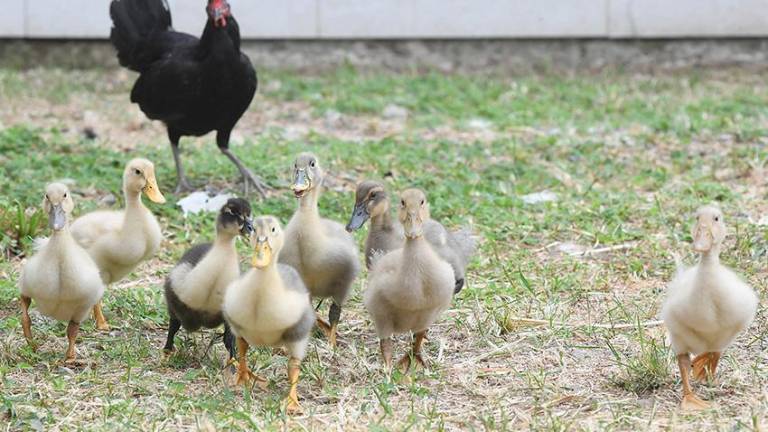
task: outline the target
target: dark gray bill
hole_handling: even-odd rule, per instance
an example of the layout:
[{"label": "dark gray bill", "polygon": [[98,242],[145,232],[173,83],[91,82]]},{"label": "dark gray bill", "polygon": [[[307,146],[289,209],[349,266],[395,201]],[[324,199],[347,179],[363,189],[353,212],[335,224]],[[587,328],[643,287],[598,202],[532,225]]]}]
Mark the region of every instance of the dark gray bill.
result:
[{"label": "dark gray bill", "polygon": [[363,203],[357,204],[353,210],[353,212],[349,222],[346,226],[346,230],[349,232],[352,232],[362,227],[363,224],[368,220],[370,216],[367,211],[366,204],[364,201]]},{"label": "dark gray bill", "polygon": [[240,231],[241,234],[246,236],[253,232],[254,230],[253,224],[251,219],[250,218],[246,218],[244,222],[243,226]]}]

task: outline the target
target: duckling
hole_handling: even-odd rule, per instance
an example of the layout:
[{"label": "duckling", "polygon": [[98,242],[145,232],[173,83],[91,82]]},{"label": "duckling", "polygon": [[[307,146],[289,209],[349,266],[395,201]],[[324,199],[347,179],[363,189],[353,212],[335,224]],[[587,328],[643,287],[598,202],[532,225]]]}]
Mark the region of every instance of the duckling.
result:
[{"label": "duckling", "polygon": [[52,183],[47,186],[43,203],[43,207],[49,219],[49,227],[53,230],[50,239],[25,263],[19,280],[23,333],[28,342],[33,346],[30,317],[28,311],[33,299],[42,314],[61,321],[68,321],[67,336],[69,343],[64,362],[71,363],[76,361],[75,345],[80,325],[104,293],[104,285],[99,274],[99,269],[85,250],[75,242],[68,228],[70,215],[75,205],[67,187],[60,183]]},{"label": "duckling", "polygon": [[[686,270],[678,260],[678,273],[668,288],[668,296],[663,306],[661,315],[668,330],[672,347],[676,354],[682,381],[683,390],[682,409],[706,409],[708,404],[697,397],[691,389],[688,375],[693,365],[693,377],[699,380],[714,376],[721,354],[734,340],[738,334],[749,326],[756,313],[758,301],[755,291],[733,272],[719,262],[719,256],[726,233],[726,228],[721,210],[713,206],[705,206],[697,209],[696,222],[692,232],[694,250],[701,254],[700,263]],[[690,354],[697,354],[691,363]]]},{"label": "duckling", "polygon": [[221,309],[225,289],[232,282],[238,278],[240,273],[238,256],[235,246],[237,234],[248,236],[253,230],[250,205],[246,200],[238,198],[230,198],[220,210],[216,225],[216,238],[214,242],[197,245],[188,250],[167,277],[165,285],[165,297],[169,315],[169,325],[167,339],[164,349],[166,355],[173,351],[175,335],[182,325],[188,331],[196,331],[202,327],[215,328],[224,323],[224,343],[232,360],[235,356],[234,338],[228,325],[224,322]]},{"label": "duckling", "polygon": [[[162,237],[160,226],[156,218],[143,204],[141,200],[142,192],[146,193],[149,199],[160,204],[164,203],[165,199],[158,187],[153,163],[148,160],[138,158],[130,161],[126,166],[123,176],[123,188],[126,205],[124,211],[95,211],[80,217],[73,222],[71,228],[72,236],[87,251],[99,268],[103,282],[108,285],[121,279],[131,271],[141,262],[153,256],[159,248]],[[94,306],[94,316],[99,330],[108,330],[109,326],[102,312],[101,301]]]},{"label": "duckling", "polygon": [[[394,250],[375,261],[369,275],[368,288],[364,293],[364,305],[372,317],[380,343],[380,348],[387,370],[391,369],[392,347],[392,335],[411,331],[415,334],[412,351],[413,359],[421,366],[425,365],[421,352],[422,343],[430,326],[450,304],[454,289],[455,276],[451,265],[437,254],[425,237],[424,227],[430,216],[427,200],[423,191],[416,189],[407,189],[401,193],[398,217],[404,229],[406,239],[403,248]],[[411,364],[411,355],[406,355],[397,364],[407,372]]]},{"label": "duckling", "polygon": [[286,348],[289,356],[288,371],[290,390],[286,399],[288,412],[297,412],[301,410],[298,399],[297,390],[300,362],[304,358],[310,332],[315,322],[315,313],[311,305],[309,293],[299,274],[293,267],[278,263],[286,238],[277,219],[271,216],[261,216],[254,221],[255,231],[251,238],[254,251],[251,269],[239,279],[229,285],[224,296],[223,314],[237,339],[238,366],[235,384],[249,385],[254,382],[260,382],[264,388],[267,380],[252,373],[246,364],[246,356],[249,345],[280,347]]},{"label": "duckling", "polygon": [[[365,256],[367,268],[371,268],[374,258],[395,249],[403,247],[405,238],[401,225],[393,224],[389,212],[389,197],[383,185],[375,181],[362,181],[356,189],[356,201],[352,215],[346,227],[348,233],[357,230],[370,218],[371,224],[365,246]],[[443,225],[432,219],[424,222],[424,236],[438,255],[451,264],[456,277],[454,290],[455,294],[461,291],[465,283],[465,273],[469,260],[473,254],[476,246],[470,230],[465,228],[455,231],[448,232]]]},{"label": "duckling", "polygon": [[370,269],[375,256],[402,247],[405,237],[401,225],[393,223],[389,210],[390,204],[388,195],[383,185],[375,181],[366,180],[360,183],[356,189],[354,210],[346,227],[347,232],[352,232],[362,227],[369,218],[372,223],[365,243],[365,255],[366,267]]},{"label": "duckling", "polygon": [[318,318],[318,325],[327,333],[331,347],[336,346],[336,331],[343,305],[348,295],[353,282],[360,270],[357,246],[353,238],[340,223],[320,217],[317,206],[324,174],[317,157],[310,153],[302,153],[296,159],[294,165],[294,180],[292,188],[299,201],[298,208],[287,225],[285,232],[286,244],[280,256],[280,262],[294,267],[301,276],[312,297],[331,298],[328,323]]}]

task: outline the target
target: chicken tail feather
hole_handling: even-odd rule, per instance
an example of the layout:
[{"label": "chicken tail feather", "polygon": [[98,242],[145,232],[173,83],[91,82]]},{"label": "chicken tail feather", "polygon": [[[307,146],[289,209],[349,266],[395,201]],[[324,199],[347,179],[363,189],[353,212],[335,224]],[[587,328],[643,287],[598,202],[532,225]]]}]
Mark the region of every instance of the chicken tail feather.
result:
[{"label": "chicken tail feather", "polygon": [[149,64],[151,59],[148,52],[151,48],[147,42],[155,33],[172,30],[172,24],[170,10],[166,0],[112,0],[110,7],[110,14],[113,24],[110,35],[110,39],[118,54],[118,58],[121,65],[137,72],[142,72]]}]

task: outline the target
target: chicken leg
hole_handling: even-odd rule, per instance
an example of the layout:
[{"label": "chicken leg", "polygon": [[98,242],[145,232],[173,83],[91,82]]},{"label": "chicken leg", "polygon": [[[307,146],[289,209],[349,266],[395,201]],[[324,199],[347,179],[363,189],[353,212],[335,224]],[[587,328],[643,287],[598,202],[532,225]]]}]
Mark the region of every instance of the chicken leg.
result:
[{"label": "chicken leg", "polygon": [[238,169],[243,178],[244,195],[248,196],[249,189],[249,185],[253,185],[262,198],[266,196],[266,191],[271,188],[262,180],[248,169],[242,163],[228,148],[230,135],[231,131],[224,132],[220,130],[217,134],[217,143],[220,150],[223,154],[227,156],[230,160]]},{"label": "chicken leg", "polygon": [[169,128],[168,134],[173,154],[177,177],[177,186],[175,190],[175,194],[194,191],[194,189],[188,181],[187,179],[181,162],[179,144],[180,134],[173,132]]}]

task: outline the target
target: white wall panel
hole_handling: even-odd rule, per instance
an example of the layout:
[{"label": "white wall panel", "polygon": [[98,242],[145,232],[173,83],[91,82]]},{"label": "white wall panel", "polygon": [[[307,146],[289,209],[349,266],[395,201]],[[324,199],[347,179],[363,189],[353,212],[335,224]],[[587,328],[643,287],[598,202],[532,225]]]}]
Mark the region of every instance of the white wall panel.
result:
[{"label": "white wall panel", "polygon": [[[749,37],[754,36],[768,36],[768,0],[230,0],[234,13],[240,24],[243,37],[257,39],[303,38],[397,39],[402,38],[609,38]],[[107,38],[111,24],[108,13],[109,0],[3,0],[3,12],[0,16],[0,37],[59,38]],[[205,22],[205,0],[169,0],[176,29],[199,35]]]},{"label": "white wall panel", "polygon": [[732,36],[764,36],[768,34],[768,0],[611,0],[609,12],[610,37],[638,37],[643,38],[666,37],[709,37]]},{"label": "white wall panel", "polygon": [[607,34],[607,0],[400,0],[320,0],[319,19],[320,36],[326,38],[354,38],[358,37],[387,38],[412,37],[424,38],[539,37],[555,37],[565,35],[572,37],[601,37]]},{"label": "white wall panel", "polygon": [[108,36],[111,23],[109,16],[109,0],[26,0],[26,36],[35,37],[99,38]]},{"label": "white wall panel", "polygon": [[2,11],[0,14],[0,36],[10,36],[19,37],[25,35],[25,5],[24,1],[5,1],[2,7]]}]

